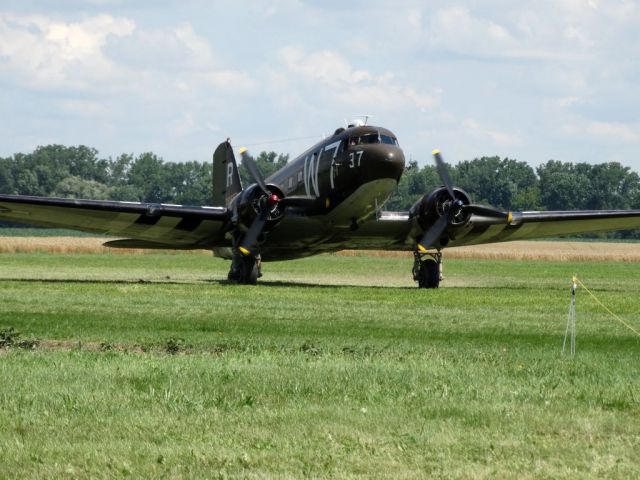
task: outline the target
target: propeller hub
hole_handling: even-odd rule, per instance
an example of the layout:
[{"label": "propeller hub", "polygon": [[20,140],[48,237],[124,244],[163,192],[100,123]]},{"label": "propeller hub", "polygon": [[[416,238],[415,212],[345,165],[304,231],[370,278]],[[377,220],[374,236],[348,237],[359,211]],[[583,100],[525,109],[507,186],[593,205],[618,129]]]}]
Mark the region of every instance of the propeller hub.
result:
[{"label": "propeller hub", "polygon": [[279,196],[273,193],[269,195],[267,200],[268,200],[269,205],[272,206],[276,205],[280,200]]}]

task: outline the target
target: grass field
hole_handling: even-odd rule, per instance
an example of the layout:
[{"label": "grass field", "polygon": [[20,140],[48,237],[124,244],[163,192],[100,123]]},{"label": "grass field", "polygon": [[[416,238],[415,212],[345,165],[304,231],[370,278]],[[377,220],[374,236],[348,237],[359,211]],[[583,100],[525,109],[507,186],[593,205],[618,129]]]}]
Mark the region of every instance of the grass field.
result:
[{"label": "grass field", "polygon": [[410,279],[410,258],[328,255],[291,262],[265,264],[263,282],[255,288],[225,284],[228,263],[201,255],[4,253],[0,257],[0,323],[5,345],[0,352],[0,478],[112,478],[117,477],[210,478],[636,478],[640,469],[640,339],[616,322],[583,291],[578,290],[577,353],[574,359],[561,354],[569,297],[569,282],[574,272],[610,308],[625,321],[640,329],[640,264],[627,262],[548,262],[470,259],[447,260],[443,288],[434,291],[418,290]]}]

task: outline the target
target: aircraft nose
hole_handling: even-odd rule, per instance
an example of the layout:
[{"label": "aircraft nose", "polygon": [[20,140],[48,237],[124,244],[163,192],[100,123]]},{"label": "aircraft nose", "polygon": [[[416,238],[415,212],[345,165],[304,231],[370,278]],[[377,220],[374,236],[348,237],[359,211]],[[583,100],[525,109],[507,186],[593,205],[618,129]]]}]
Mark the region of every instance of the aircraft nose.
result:
[{"label": "aircraft nose", "polygon": [[403,152],[399,147],[393,146],[389,146],[379,153],[374,160],[375,166],[374,170],[377,178],[392,178],[398,181],[405,167],[405,158]]},{"label": "aircraft nose", "polygon": [[405,163],[405,158],[403,153],[401,149],[397,148],[395,151],[391,151],[387,153],[387,160],[393,164],[397,168],[404,169]]}]

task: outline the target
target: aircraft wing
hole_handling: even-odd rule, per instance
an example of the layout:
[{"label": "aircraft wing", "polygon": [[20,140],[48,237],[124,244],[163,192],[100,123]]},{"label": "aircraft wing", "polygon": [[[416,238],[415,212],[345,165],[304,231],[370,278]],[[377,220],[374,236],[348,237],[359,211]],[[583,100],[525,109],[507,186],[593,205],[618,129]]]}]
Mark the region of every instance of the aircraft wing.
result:
[{"label": "aircraft wing", "polygon": [[519,240],[597,232],[640,229],[640,210],[603,210],[601,211],[551,211],[513,212],[511,221],[507,224],[494,219],[472,216],[468,225],[459,231],[454,233],[455,237],[447,246],[455,246],[494,243],[508,241]]},{"label": "aircraft wing", "polygon": [[[447,230],[450,240],[446,247],[492,243],[606,231],[640,229],[640,210],[608,210],[604,211],[558,211],[536,212],[512,212],[512,219],[508,224],[503,220],[473,215],[466,224]],[[381,212],[377,220],[366,222],[357,230],[348,234],[349,240],[344,239],[345,248],[359,249],[404,250],[415,248],[416,239],[424,233],[417,223],[417,219],[408,212]]]},{"label": "aircraft wing", "polygon": [[109,246],[124,247],[135,245],[141,248],[206,248],[224,241],[225,227],[230,219],[229,211],[223,207],[199,207],[176,205],[110,201],[69,199],[10,195],[0,195],[0,220],[47,227],[63,228],[127,238],[127,240],[108,242]]}]

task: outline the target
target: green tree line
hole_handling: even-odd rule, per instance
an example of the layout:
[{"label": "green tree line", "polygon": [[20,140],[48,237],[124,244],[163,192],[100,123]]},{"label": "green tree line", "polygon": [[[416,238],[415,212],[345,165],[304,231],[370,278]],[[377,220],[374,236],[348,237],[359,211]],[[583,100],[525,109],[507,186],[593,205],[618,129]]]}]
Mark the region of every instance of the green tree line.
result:
[{"label": "green tree line", "polygon": [[[7,158],[0,158],[0,193],[26,195],[107,200],[119,200],[192,205],[210,205],[212,190],[212,161],[203,162],[193,161],[181,163],[167,162],[150,151],[137,156],[122,154],[116,158],[99,158],[97,150],[86,146],[68,147],[60,145],[49,145],[36,148],[32,153],[19,153]],[[272,152],[262,152],[254,159],[266,177],[286,164],[289,157]],[[250,183],[249,172],[241,165],[240,172],[244,184]]]},{"label": "green tree line", "polygon": [[[85,146],[48,145],[39,147],[30,153],[18,153],[6,158],[0,158],[0,193],[11,194],[118,200],[196,205],[211,205],[212,171],[211,161],[167,162],[150,151],[139,155],[122,154],[115,158],[100,158],[96,149]],[[451,178],[455,185],[467,191],[475,202],[510,210],[635,209],[640,209],[640,177],[629,168],[615,162],[597,164],[573,163],[550,160],[534,168],[524,162],[495,156],[463,161],[449,168]],[[410,161],[396,190],[384,208],[388,210],[406,210],[426,193],[441,185],[435,167],[429,164],[421,168],[416,161]],[[289,159],[288,155],[262,151],[255,159],[265,177],[285,165]],[[251,183],[250,176],[241,164],[240,173],[244,185]],[[637,236],[626,232],[615,236]]]}]

